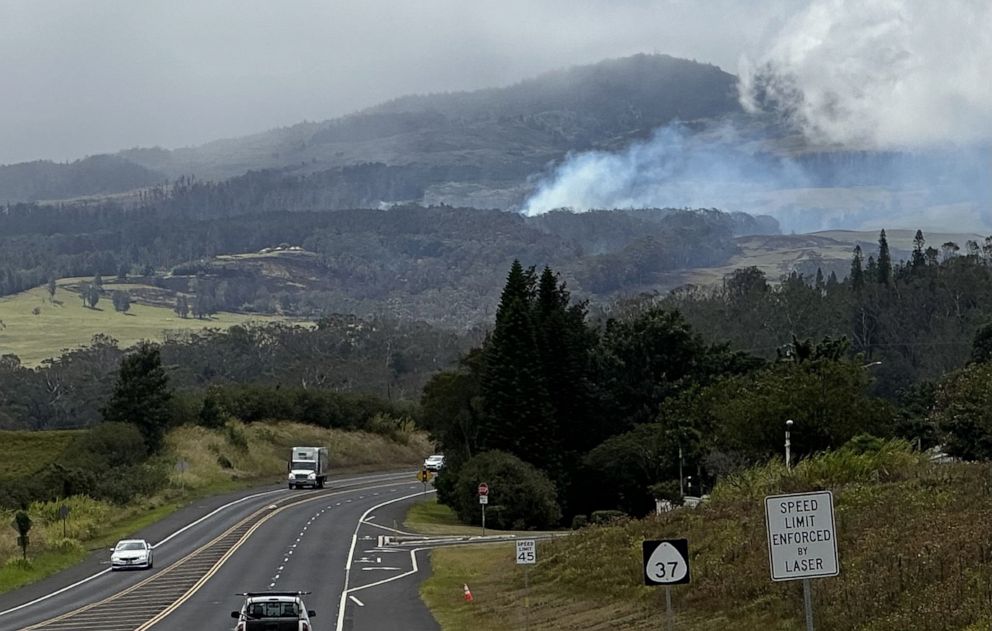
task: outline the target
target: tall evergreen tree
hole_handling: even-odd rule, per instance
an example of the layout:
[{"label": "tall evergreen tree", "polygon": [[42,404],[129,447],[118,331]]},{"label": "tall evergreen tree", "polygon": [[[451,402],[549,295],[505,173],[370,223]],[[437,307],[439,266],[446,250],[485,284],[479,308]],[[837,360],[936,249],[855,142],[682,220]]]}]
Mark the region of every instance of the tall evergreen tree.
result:
[{"label": "tall evergreen tree", "polygon": [[911,266],[913,270],[920,269],[926,267],[925,246],[925,239],[922,231],[918,229],[913,241],[914,245],[911,260]]},{"label": "tall evergreen tree", "polygon": [[889,285],[892,279],[892,266],[891,257],[885,231],[886,230],[882,229],[878,238],[879,250],[877,264],[877,280],[880,284]]},{"label": "tall evergreen tree", "polygon": [[863,256],[860,245],[855,245],[851,265],[850,277],[851,285],[854,290],[861,290],[864,286]]},{"label": "tall evergreen tree", "polygon": [[485,345],[482,388],[486,417],[482,445],[485,449],[499,449],[511,453],[544,470],[557,470],[553,410],[549,402],[533,313],[534,290],[533,271],[525,271],[517,260],[513,262],[502,294],[493,331]]},{"label": "tall evergreen tree", "polygon": [[159,348],[151,343],[140,343],[135,351],[122,359],[116,383],[111,398],[103,409],[102,414],[105,421],[129,423],[136,425],[141,432],[150,451],[155,452],[162,446],[162,439],[170,421],[170,412],[169,405],[171,394],[167,376],[162,366]]}]

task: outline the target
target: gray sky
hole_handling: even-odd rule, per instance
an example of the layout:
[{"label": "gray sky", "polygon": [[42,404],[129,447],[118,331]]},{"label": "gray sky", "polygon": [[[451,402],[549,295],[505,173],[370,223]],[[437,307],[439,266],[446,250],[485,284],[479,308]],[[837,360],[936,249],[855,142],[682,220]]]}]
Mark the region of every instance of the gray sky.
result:
[{"label": "gray sky", "polygon": [[0,0],[0,164],[36,159],[66,160],[137,146],[181,147],[297,123],[331,118],[402,94],[471,89],[512,83],[547,70],[642,52],[659,52],[711,63],[736,73],[741,54],[757,52],[794,12],[802,0],[531,0],[270,0]]}]

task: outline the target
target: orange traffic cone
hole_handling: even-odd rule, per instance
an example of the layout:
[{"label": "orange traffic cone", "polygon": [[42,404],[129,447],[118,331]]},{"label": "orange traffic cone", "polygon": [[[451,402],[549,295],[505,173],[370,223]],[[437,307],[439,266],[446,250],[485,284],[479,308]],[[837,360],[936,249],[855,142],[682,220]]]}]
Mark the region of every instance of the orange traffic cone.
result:
[{"label": "orange traffic cone", "polygon": [[473,602],[473,596],[467,584],[464,584],[464,600],[467,602]]}]

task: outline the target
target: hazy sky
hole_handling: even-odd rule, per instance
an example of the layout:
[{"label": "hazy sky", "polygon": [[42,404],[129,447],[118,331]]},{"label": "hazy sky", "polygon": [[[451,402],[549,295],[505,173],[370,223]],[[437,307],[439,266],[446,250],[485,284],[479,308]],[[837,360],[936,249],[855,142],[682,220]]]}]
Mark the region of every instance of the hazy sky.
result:
[{"label": "hazy sky", "polygon": [[642,52],[657,52],[709,62],[736,73],[742,53],[756,54],[804,2],[800,0],[467,0],[167,0],[0,0],[0,164],[43,158],[65,160],[136,146],[187,146],[309,120],[332,118],[398,95],[505,85],[547,70]]}]

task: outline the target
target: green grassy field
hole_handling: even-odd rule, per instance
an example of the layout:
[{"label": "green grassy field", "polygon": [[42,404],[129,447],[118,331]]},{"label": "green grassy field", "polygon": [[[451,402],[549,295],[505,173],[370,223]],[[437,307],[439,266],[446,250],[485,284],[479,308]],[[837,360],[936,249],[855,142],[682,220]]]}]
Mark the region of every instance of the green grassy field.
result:
[{"label": "green grassy field", "polygon": [[57,431],[0,431],[0,479],[12,479],[33,473],[56,461],[71,441],[79,434],[79,430]]},{"label": "green grassy field", "polygon": [[[537,564],[530,570],[530,594],[526,592],[510,546],[447,548],[431,552],[432,576],[422,586],[421,595],[445,630],[472,629],[483,631],[528,627],[533,630],[610,629],[650,630],[663,627],[665,589],[644,587],[642,578],[641,542],[646,539],[688,538],[693,583],[672,588],[678,626],[681,631],[722,631],[728,629],[798,631],[804,628],[802,587],[800,581],[773,583],[769,576],[763,497],[771,493],[833,489],[841,575],[812,581],[817,628],[881,631],[985,631],[992,623],[992,471],[988,464],[933,465],[903,449],[878,456],[856,456],[837,452],[804,462],[788,473],[780,463],[758,468],[718,486],[709,502],[696,509],[681,509],[656,517],[582,529],[570,537],[538,543]],[[468,583],[475,602],[464,603],[461,585]]]},{"label": "green grassy field", "polygon": [[[265,322],[283,319],[267,316],[219,313],[208,319],[180,318],[170,307],[133,302],[128,313],[124,314],[115,311],[108,292],[93,309],[83,306],[78,293],[72,289],[79,283],[90,279],[62,279],[52,300],[43,286],[0,299],[0,355],[10,353],[17,355],[26,366],[37,366],[45,359],[61,355],[64,350],[85,346],[97,334],[107,334],[117,339],[123,348],[142,340],[161,341],[168,331],[197,330],[209,328],[225,328],[250,321]],[[158,288],[135,284],[114,284],[108,281],[105,285],[106,292],[117,290],[161,292]]]}]

